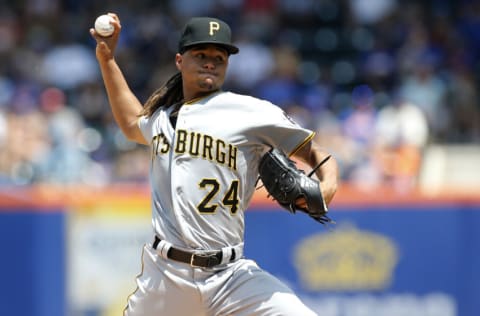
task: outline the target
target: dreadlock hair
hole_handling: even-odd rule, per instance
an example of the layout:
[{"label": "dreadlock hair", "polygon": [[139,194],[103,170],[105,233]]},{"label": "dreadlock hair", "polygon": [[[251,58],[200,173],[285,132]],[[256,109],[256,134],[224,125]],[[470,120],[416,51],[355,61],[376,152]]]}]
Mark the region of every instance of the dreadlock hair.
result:
[{"label": "dreadlock hair", "polygon": [[182,77],[180,71],[171,77],[165,84],[154,92],[147,100],[144,105],[143,109],[140,114],[140,116],[144,116],[151,117],[158,108],[163,107],[167,108],[184,100],[182,82]]}]

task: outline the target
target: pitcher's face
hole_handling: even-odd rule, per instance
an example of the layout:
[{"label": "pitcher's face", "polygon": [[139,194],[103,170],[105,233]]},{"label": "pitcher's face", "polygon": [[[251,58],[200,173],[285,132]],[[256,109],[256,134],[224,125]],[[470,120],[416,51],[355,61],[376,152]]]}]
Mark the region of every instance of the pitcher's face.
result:
[{"label": "pitcher's face", "polygon": [[220,89],[224,83],[229,57],[227,51],[220,46],[211,44],[197,45],[189,49],[183,54],[176,54],[176,65],[179,71],[182,73],[184,93],[188,91],[188,95],[193,95],[202,94],[215,91]]}]

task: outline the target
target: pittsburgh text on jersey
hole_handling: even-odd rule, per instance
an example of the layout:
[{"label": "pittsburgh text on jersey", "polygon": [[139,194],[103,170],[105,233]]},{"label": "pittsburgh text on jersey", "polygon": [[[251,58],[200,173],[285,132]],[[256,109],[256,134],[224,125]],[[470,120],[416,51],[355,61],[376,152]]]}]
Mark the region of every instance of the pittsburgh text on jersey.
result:
[{"label": "pittsburgh text on jersey", "polygon": [[[192,131],[182,130],[180,129],[176,131],[175,145],[174,148],[176,154],[188,154],[193,157],[198,157],[227,166],[232,170],[236,170],[237,165],[236,161],[238,148],[235,146],[221,139],[217,139],[209,135],[199,133]],[[170,150],[171,147],[163,133],[153,136],[152,145],[152,156],[167,154]]]}]

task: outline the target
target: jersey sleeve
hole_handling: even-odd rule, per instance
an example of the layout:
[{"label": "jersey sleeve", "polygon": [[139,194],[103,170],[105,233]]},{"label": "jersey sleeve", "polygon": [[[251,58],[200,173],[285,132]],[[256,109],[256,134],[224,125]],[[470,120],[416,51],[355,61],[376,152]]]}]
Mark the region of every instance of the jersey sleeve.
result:
[{"label": "jersey sleeve", "polygon": [[150,142],[154,137],[156,135],[167,128],[166,121],[168,121],[168,117],[166,115],[164,111],[158,110],[150,117],[142,116],[137,120],[137,124],[141,131],[145,139]]},{"label": "jersey sleeve", "polygon": [[255,129],[259,141],[267,146],[272,147],[279,148],[289,155],[292,155],[304,145],[313,139],[315,132],[301,126],[296,122],[281,108],[267,101],[259,101],[259,106],[261,121]]}]

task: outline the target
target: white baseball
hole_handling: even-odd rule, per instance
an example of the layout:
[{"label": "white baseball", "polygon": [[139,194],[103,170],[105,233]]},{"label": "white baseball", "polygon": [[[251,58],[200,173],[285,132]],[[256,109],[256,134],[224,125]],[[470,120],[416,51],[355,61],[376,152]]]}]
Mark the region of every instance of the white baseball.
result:
[{"label": "white baseball", "polygon": [[111,36],[114,31],[114,26],[109,23],[114,21],[112,17],[106,14],[102,15],[100,15],[95,21],[94,27],[96,32],[101,36],[106,37]]}]

